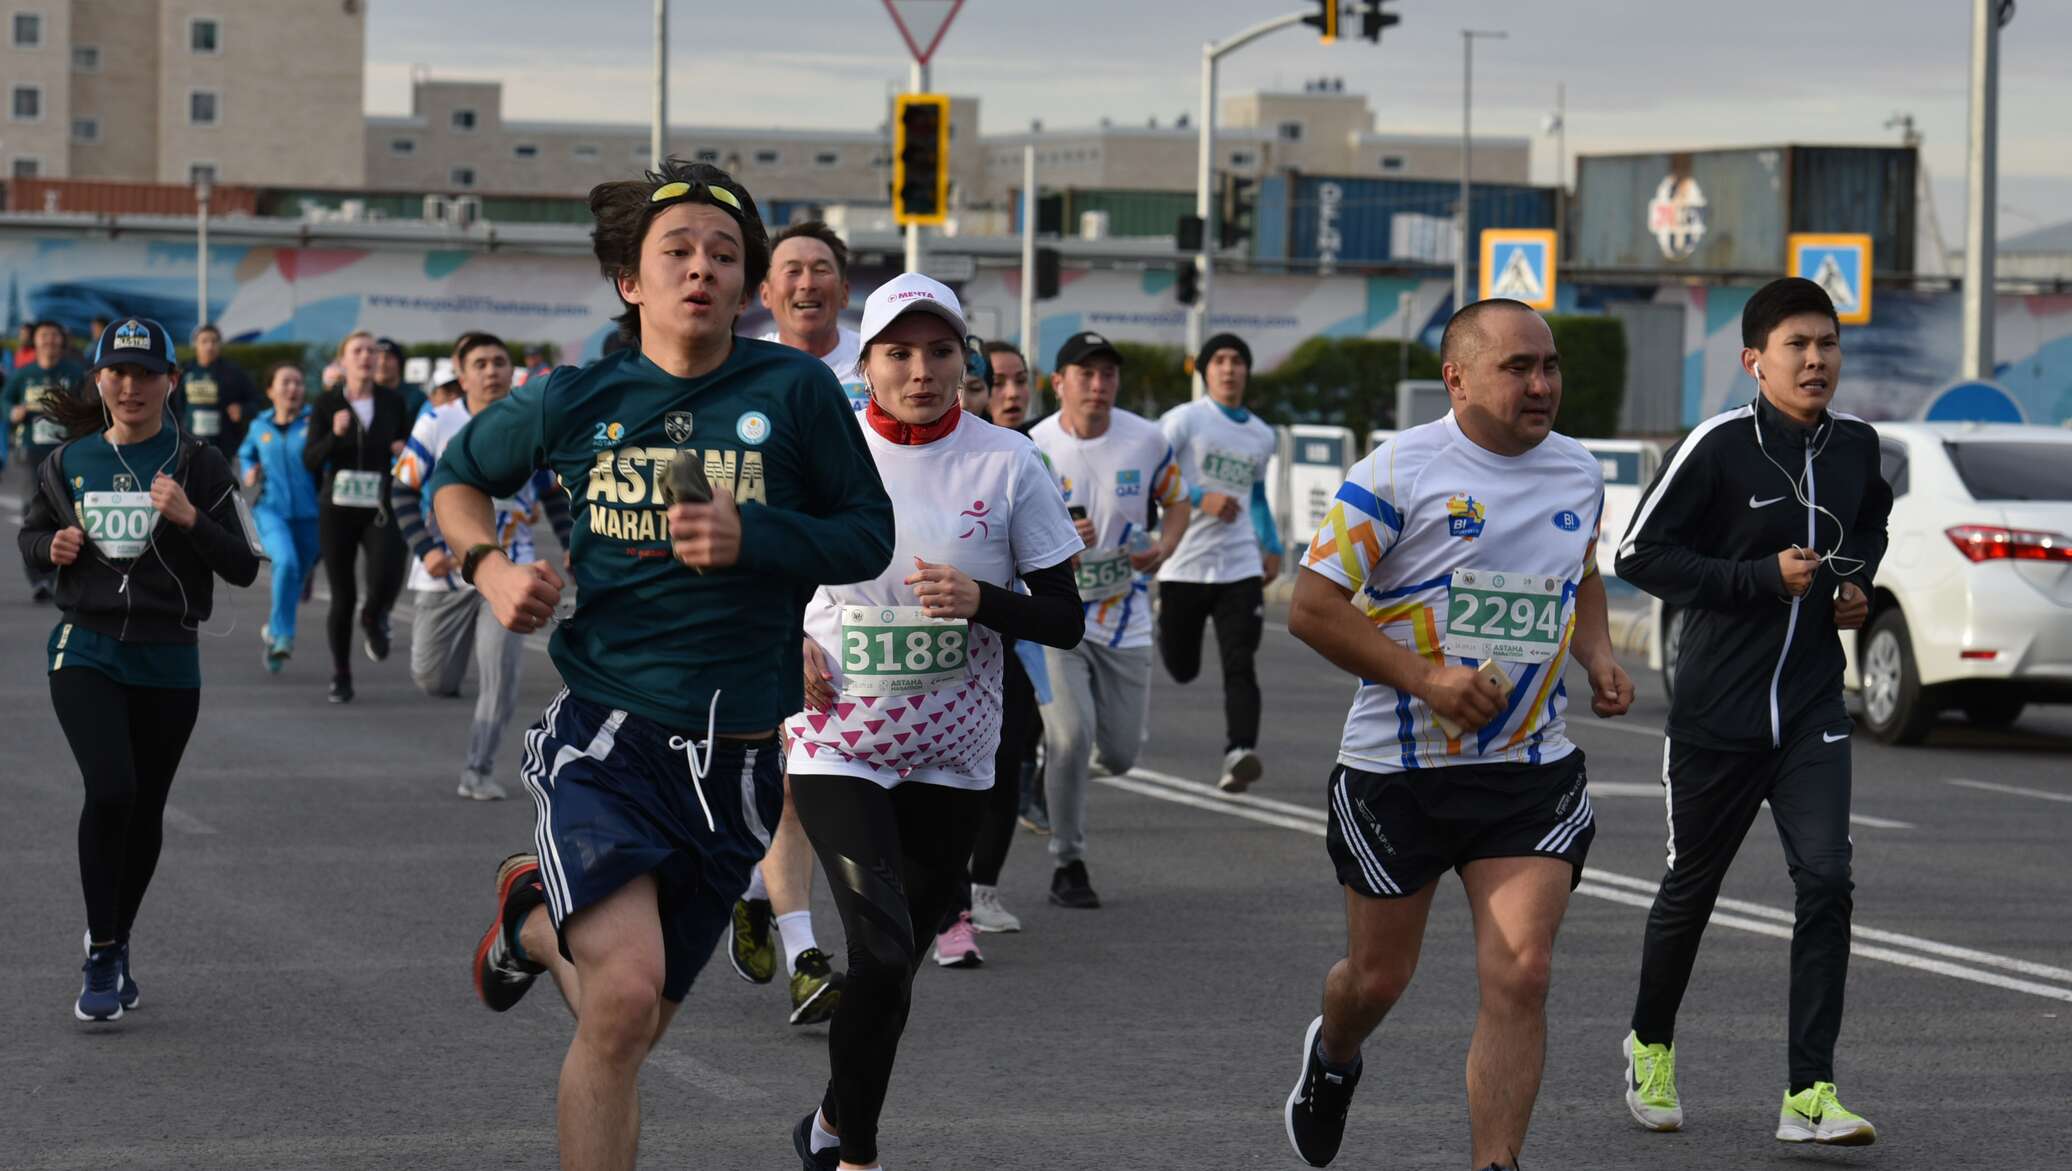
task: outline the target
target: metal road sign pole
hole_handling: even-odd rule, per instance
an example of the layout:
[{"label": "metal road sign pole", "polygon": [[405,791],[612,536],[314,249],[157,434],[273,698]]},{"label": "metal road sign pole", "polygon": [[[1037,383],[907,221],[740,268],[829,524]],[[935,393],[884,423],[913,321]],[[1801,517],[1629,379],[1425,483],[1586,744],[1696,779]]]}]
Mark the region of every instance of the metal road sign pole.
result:
[{"label": "metal road sign pole", "polygon": [[1471,137],[1472,77],[1472,52],[1474,40],[1478,38],[1505,39],[1508,34],[1503,31],[1462,29],[1464,59],[1460,178],[1455,228],[1457,250],[1454,276],[1453,299],[1456,312],[1468,303],[1467,267],[1470,247],[1470,211],[1472,144]]},{"label": "metal road sign pole", "polygon": [[651,168],[660,169],[667,157],[667,81],[668,71],[667,44],[668,0],[654,0],[654,49],[652,115],[649,161]]},{"label": "metal road sign pole", "polygon": [[1973,0],[1966,237],[1962,291],[1963,376],[1975,380],[1989,380],[1995,369],[1994,317],[1997,175],[1997,121],[1999,34],[2002,0]]},{"label": "metal road sign pole", "polygon": [[[905,272],[922,272],[922,226],[915,223],[909,223],[905,230]],[[910,73],[909,92],[917,94],[928,92],[929,80],[929,70],[927,64],[917,60],[911,66]],[[945,158],[942,165],[947,166],[949,161]]]},{"label": "metal road sign pole", "polygon": [[1022,267],[1021,271],[1019,337],[1025,365],[1030,373],[1032,394],[1035,386],[1034,376],[1037,369],[1035,335],[1035,248],[1036,231],[1035,148],[1032,129],[1032,139],[1024,146],[1021,212],[1022,220]]},{"label": "metal road sign pole", "polygon": [[205,176],[196,185],[197,206],[196,215],[197,247],[197,304],[196,329],[210,321],[209,296],[209,251],[208,226],[212,188],[210,179]]}]

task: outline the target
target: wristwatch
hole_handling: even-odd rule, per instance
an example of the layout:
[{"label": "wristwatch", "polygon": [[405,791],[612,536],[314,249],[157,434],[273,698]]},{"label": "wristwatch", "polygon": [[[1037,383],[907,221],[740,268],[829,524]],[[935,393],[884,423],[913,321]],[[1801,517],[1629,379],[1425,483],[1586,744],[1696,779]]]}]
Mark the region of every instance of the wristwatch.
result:
[{"label": "wristwatch", "polygon": [[479,543],[467,549],[462,560],[461,575],[464,582],[473,586],[477,570],[483,558],[490,554],[504,552],[499,545],[492,543]]}]

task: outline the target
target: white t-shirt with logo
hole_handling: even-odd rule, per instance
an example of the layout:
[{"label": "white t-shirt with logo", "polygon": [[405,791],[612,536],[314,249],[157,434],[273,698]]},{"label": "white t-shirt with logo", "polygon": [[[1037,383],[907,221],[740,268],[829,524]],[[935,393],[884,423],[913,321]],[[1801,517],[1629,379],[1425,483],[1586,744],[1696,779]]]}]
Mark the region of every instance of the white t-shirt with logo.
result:
[{"label": "white t-shirt with logo", "polygon": [[[1603,473],[1597,461],[1577,441],[1555,433],[1519,457],[1500,456],[1472,442],[1452,415],[1399,433],[1353,466],[1304,557],[1303,566],[1352,591],[1352,603],[1396,642],[1435,663],[1480,666],[1479,657],[1449,653],[1448,620],[1486,623],[1490,635],[1513,633],[1504,604],[1484,612],[1456,586],[1537,589],[1542,595],[1511,595],[1524,619],[1516,628],[1557,646],[1544,663],[1495,658],[1512,682],[1511,696],[1497,720],[1456,740],[1448,737],[1423,700],[1386,684],[1360,682],[1343,732],[1338,762],[1364,771],[1391,772],[1480,763],[1548,763],[1574,751],[1565,734],[1566,693],[1560,680],[1574,630],[1576,586],[1595,569],[1594,550],[1603,504]],[[1456,583],[1455,570],[1474,571]]]},{"label": "white t-shirt with logo", "polygon": [[[919,570],[914,559],[955,567],[974,580],[1009,589],[1020,575],[1064,562],[1083,548],[1054,480],[1027,439],[966,412],[949,435],[923,445],[899,445],[878,434],[860,414],[857,418],[894,508],[896,535],[891,563],[875,580],[818,588],[805,613],[805,632],[827,658],[837,696],[828,712],[801,711],[786,722],[790,771],[859,777],[889,788],[908,781],[966,789],[990,788],[1000,732],[1003,644],[996,631],[969,622],[957,678],[905,695],[850,694],[845,654],[860,654],[867,663],[878,650],[865,635],[845,640],[845,616],[855,615],[871,626],[886,608],[918,608],[919,599],[905,580]],[[925,643],[916,651],[885,638],[892,655],[915,654],[909,665],[941,650]]]},{"label": "white t-shirt with logo", "polygon": [[1161,417],[1160,427],[1172,447],[1186,487],[1235,497],[1240,507],[1236,519],[1227,522],[1197,509],[1174,555],[1157,572],[1159,581],[1218,584],[1262,576],[1264,567],[1252,517],[1253,485],[1262,481],[1279,442],[1272,427],[1250,413],[1243,422],[1233,421],[1214,401],[1202,399],[1175,408]]},{"label": "white t-shirt with logo", "polygon": [[[438,407],[423,410],[413,425],[403,451],[395,458],[392,475],[396,485],[423,491],[447,446],[471,418],[464,396]],[[494,500],[496,540],[513,563],[523,564],[534,560],[536,555],[529,518],[539,496],[533,481],[511,497]],[[431,576],[420,558],[410,558],[409,587],[414,590],[455,591],[475,588],[463,581],[457,569],[443,578]],[[422,513],[427,533],[443,544],[430,498],[424,498]]]},{"label": "white t-shirt with logo", "polygon": [[[864,383],[856,369],[860,351],[860,334],[845,326],[838,326],[838,342],[836,347],[820,358],[840,382],[853,410],[862,412],[869,400],[869,396]],[[763,334],[760,340],[783,344],[778,331],[772,330]]]},{"label": "white t-shirt with logo", "polygon": [[[1112,565],[1118,554],[1126,554],[1132,537],[1146,532],[1152,500],[1164,510],[1185,501],[1184,485],[1171,446],[1157,424],[1119,407],[1112,411],[1110,427],[1099,437],[1084,440],[1065,431],[1060,412],[1045,418],[1031,429],[1029,436],[1049,458],[1068,506],[1083,506],[1095,530],[1095,542],[1082,553],[1081,597],[1106,590],[1088,584],[1104,561]],[[1086,642],[1113,648],[1147,647],[1152,641],[1149,576],[1122,567],[1114,596],[1086,602]]]}]

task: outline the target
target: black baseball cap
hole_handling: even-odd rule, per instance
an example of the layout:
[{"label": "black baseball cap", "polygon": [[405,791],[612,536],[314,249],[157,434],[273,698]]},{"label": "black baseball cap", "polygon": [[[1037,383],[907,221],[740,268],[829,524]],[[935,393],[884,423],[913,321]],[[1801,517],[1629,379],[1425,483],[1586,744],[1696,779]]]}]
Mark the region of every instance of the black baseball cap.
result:
[{"label": "black baseball cap", "polygon": [[394,339],[383,337],[376,340],[375,345],[377,351],[393,355],[400,364],[405,361],[405,355],[402,347]]},{"label": "black baseball cap", "polygon": [[116,321],[105,328],[95,342],[88,355],[89,369],[94,370],[131,364],[158,373],[170,373],[178,368],[175,347],[169,331],[158,321],[146,318],[133,317]]},{"label": "black baseball cap", "polygon": [[1057,351],[1055,366],[1059,368],[1069,365],[1082,364],[1095,357],[1106,356],[1121,365],[1123,361],[1122,355],[1106,337],[1093,331],[1083,331],[1068,338]]}]

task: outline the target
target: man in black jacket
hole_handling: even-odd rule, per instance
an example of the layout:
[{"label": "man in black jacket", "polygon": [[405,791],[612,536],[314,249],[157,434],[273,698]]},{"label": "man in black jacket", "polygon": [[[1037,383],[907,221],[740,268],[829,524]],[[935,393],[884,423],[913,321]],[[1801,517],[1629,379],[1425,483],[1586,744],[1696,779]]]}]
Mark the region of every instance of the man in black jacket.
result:
[{"label": "man in black jacket", "polygon": [[1839,323],[1828,295],[1811,281],[1787,277],[1758,290],[1744,309],[1742,363],[1760,389],[1752,403],[1708,419],[1673,449],[1625,536],[1616,562],[1617,574],[1678,609],[1683,624],[1679,672],[1668,719],[1664,774],[1669,825],[1668,866],[1649,915],[1628,1055],[1626,1099],[1635,1120],[1652,1130],[1677,1130],[1683,1120],[1674,1080],[1673,1022],[1724,875],[1764,800],[1771,805],[1797,895],[1790,961],[1789,1080],[1776,1137],[1782,1141],[1861,1146],[1876,1139],[1871,1123],[1841,1107],[1834,1094],[1833,1052],[1842,1017],[1852,911],[1849,721],[1843,705],[1841,631],[1861,629],[1868,616],[1869,587],[1886,547],[1891,491],[1880,475],[1878,437],[1870,424],[1828,410],[1841,370]]}]

